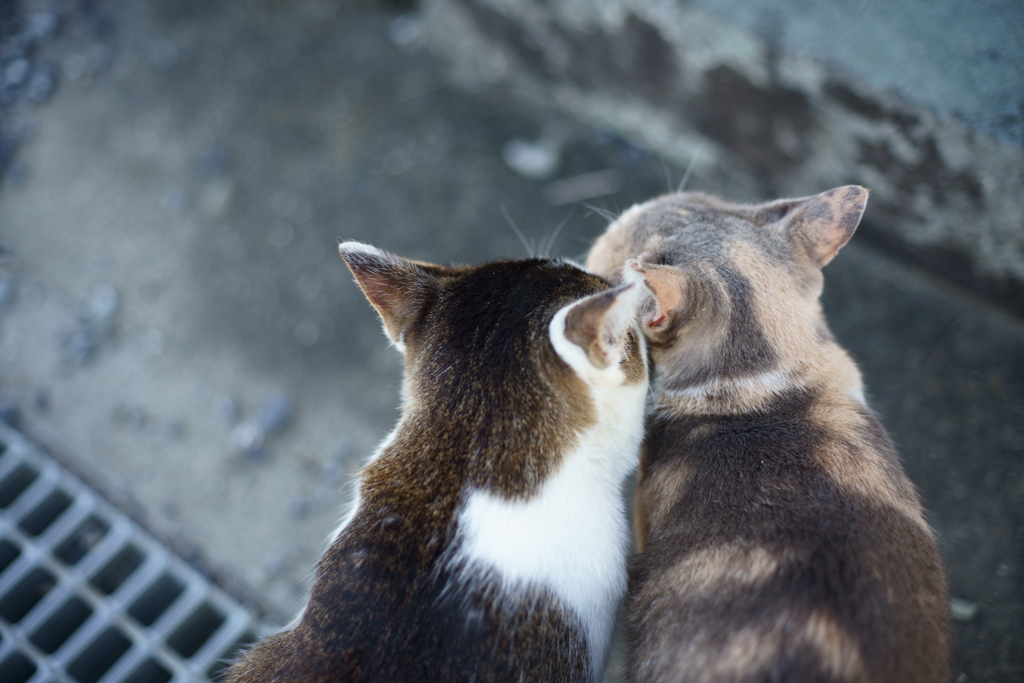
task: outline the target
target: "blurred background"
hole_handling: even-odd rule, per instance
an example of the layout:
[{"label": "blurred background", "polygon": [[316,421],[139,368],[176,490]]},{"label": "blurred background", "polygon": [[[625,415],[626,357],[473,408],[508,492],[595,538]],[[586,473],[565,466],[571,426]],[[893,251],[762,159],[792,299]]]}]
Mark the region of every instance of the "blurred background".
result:
[{"label": "blurred background", "polygon": [[0,0],[0,415],[274,624],[286,623],[301,603],[314,564],[351,493],[350,478],[397,418],[400,361],[335,251],[337,238],[358,239],[409,257],[451,263],[525,256],[558,233],[550,253],[580,260],[612,214],[681,184],[741,201],[813,194],[848,182],[866,185],[873,194],[861,230],[826,271],[825,305],[834,333],[863,367],[871,403],[901,449],[906,469],[921,491],[948,565],[954,607],[955,681],[1018,681],[1024,678],[1024,43],[1024,6],[1013,0],[975,2],[746,0],[259,0]]}]

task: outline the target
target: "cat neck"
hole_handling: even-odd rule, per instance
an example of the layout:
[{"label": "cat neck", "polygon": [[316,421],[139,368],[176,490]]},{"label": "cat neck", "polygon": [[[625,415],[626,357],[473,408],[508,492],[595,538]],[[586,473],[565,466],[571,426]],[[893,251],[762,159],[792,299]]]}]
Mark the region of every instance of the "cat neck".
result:
[{"label": "cat neck", "polygon": [[830,397],[833,403],[860,410],[866,407],[861,375],[852,359],[834,340],[819,340],[803,345],[802,353],[780,353],[778,362],[771,368],[743,374],[702,376],[694,381],[695,374],[691,368],[672,369],[655,378],[655,409],[683,415],[733,415],[765,411],[780,397],[798,390]]}]

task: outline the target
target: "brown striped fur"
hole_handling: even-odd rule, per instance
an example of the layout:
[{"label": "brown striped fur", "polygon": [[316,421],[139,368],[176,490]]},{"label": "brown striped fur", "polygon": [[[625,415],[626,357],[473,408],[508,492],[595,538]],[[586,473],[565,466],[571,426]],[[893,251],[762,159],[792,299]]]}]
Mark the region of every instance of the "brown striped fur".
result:
[{"label": "brown striped fur", "polygon": [[818,300],[823,282],[821,270],[853,234],[866,204],[867,190],[852,185],[807,198],[739,206],[699,192],[668,195],[629,209],[609,227],[590,252],[588,267],[615,282],[642,279],[654,294],[641,318],[658,372],[653,410],[649,415],[635,504],[635,524],[639,548],[628,597],[629,680],[646,682],[833,681],[856,682],[936,682],[949,680],[949,636],[945,571],[915,488],[904,473],[894,446],[864,402],[859,371],[829,332]]},{"label": "brown striped fur", "polygon": [[[618,537],[608,528],[611,555],[592,560],[616,576],[611,589],[600,594],[607,635],[596,647],[606,648],[615,611],[625,589],[626,522],[619,487],[634,465],[642,433],[646,373],[645,344],[636,327],[636,295],[624,306],[621,288],[608,291],[608,283],[567,263],[538,259],[453,268],[402,259],[364,245],[344,243],[340,252],[405,360],[402,420],[361,473],[357,505],[318,564],[315,583],[304,611],[293,625],[257,645],[228,671],[228,682],[449,681],[594,681],[607,653],[596,651],[590,623],[555,588],[542,581],[509,581],[500,565],[473,573],[475,556],[459,555],[472,540],[461,526],[473,495],[485,494],[514,510],[543,498],[544,486],[588,454],[573,449],[609,414],[587,375],[566,361],[553,344],[556,315],[567,309],[564,334],[605,378],[620,379],[636,397],[627,448],[585,472],[600,475],[610,468],[606,489],[594,490],[590,481],[577,484],[619,519]],[[501,538],[499,542],[529,544],[545,535],[528,527],[516,538]],[[568,523],[554,514],[542,520],[545,530]],[[565,510],[572,514],[593,514],[594,510]]]}]

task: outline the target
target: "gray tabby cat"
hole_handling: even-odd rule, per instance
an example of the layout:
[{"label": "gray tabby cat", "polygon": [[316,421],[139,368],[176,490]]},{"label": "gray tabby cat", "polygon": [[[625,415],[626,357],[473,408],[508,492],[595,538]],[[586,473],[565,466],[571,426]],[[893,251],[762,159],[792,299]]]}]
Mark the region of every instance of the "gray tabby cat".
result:
[{"label": "gray tabby cat", "polygon": [[668,195],[629,209],[609,227],[590,252],[588,267],[615,282],[644,282],[653,294],[641,318],[660,375],[641,459],[635,514],[640,553],[628,597],[629,680],[642,682],[841,681],[905,683],[948,680],[950,641],[945,573],[933,534],[892,442],[865,403],[860,372],[830,333],[821,309],[822,269],[854,233],[867,202],[867,190],[849,185],[811,197],[740,206],[698,192]]}]

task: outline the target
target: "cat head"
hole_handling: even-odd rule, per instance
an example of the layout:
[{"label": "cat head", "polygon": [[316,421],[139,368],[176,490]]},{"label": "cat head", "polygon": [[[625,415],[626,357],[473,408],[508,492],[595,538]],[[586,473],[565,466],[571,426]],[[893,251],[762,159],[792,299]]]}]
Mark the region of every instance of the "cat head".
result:
[{"label": "cat head", "polygon": [[697,386],[724,379],[792,373],[815,363],[814,348],[833,343],[818,302],[823,283],[821,270],[853,235],[866,205],[868,193],[863,187],[845,186],[806,198],[780,200],[756,205],[732,204],[702,193],[683,193],[664,196],[631,208],[609,226],[590,251],[587,267],[614,282],[643,282],[652,293],[641,315],[641,328],[652,343],[652,354],[677,387]]},{"label": "cat head", "polygon": [[[520,452],[523,463],[553,450],[599,418],[600,403],[625,387],[642,397],[646,384],[645,342],[636,325],[643,285],[623,285],[610,290],[607,282],[568,263],[545,259],[502,261],[474,267],[448,267],[401,258],[367,245],[345,241],[338,248],[363,292],[381,317],[387,337],[403,352],[406,372],[404,386],[405,410],[443,414],[450,430],[470,430],[476,449],[500,448],[508,452]],[[489,456],[483,451],[476,460],[485,462]]]}]

